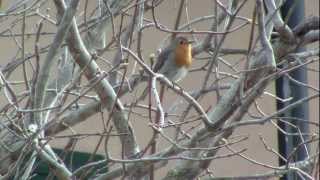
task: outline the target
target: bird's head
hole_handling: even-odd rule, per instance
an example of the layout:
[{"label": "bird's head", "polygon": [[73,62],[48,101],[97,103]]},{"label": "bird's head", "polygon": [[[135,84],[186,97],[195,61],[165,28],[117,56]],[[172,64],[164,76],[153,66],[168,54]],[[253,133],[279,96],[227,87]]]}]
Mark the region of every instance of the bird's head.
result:
[{"label": "bird's head", "polygon": [[185,37],[179,36],[180,37],[176,37],[173,41],[174,48],[175,47],[184,47],[186,48],[191,47],[191,43],[194,42],[189,40]]}]

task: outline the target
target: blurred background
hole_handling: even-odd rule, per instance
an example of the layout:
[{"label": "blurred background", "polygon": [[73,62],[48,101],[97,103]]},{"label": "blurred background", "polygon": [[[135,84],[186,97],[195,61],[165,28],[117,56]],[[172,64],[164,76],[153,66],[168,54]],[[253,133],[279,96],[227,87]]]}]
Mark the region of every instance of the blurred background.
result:
[{"label": "blurred background", "polygon": [[[248,139],[234,145],[234,149],[247,149],[244,154],[257,161],[265,163],[272,166],[278,166],[278,157],[273,153],[267,150],[259,137],[263,137],[268,146],[277,150],[278,146],[277,139],[277,127],[269,123],[265,125],[242,127],[237,129],[229,140],[247,137]],[[212,173],[217,176],[232,176],[262,173],[270,169],[249,162],[238,156],[235,156],[227,158],[212,160],[211,169]],[[187,0],[187,7],[188,13],[184,12],[181,24],[188,22],[191,19],[212,15],[212,0]],[[155,53],[163,43],[168,34],[159,31],[153,28],[145,30],[142,40],[143,55],[147,60],[151,53]],[[98,133],[103,131],[103,126],[100,113],[85,121],[57,135],[59,136],[70,135],[77,133],[87,134],[94,133]],[[164,1],[156,11],[156,15],[160,23],[170,27],[174,26],[175,19],[180,1],[174,0],[169,1]],[[140,146],[144,147],[152,135],[152,129],[150,128],[148,119],[134,114],[129,118],[133,126]],[[229,35],[222,47],[240,49],[247,49],[249,41],[250,29],[250,25]],[[8,63],[17,56],[17,46],[16,39],[0,36],[0,67]],[[78,139],[75,147],[75,151],[93,153],[99,142],[99,136],[91,136]],[[204,75],[196,71],[191,73],[179,84],[188,91],[200,86],[202,82],[198,80]],[[276,104],[275,99],[267,95],[263,95],[258,100],[259,104],[266,114],[270,114],[276,111]],[[315,0],[305,0],[305,17],[315,15],[319,16],[319,1]],[[319,103],[317,98],[309,102],[310,112],[310,120],[319,123]],[[110,139],[109,143],[109,147],[112,157],[121,158],[121,148],[118,139],[115,137]],[[308,71],[309,84],[314,87],[319,88],[319,72],[312,71]],[[54,138],[48,143],[56,148],[64,148],[69,141],[69,138]],[[169,110],[172,104],[177,103],[177,97],[171,92],[166,92],[170,94],[164,98],[164,109]],[[241,11],[240,15],[247,18],[251,18],[254,5],[253,1],[249,1]],[[39,20],[39,16],[29,17],[26,26],[27,32],[35,31],[35,25]],[[130,103],[133,93],[139,94],[147,84],[143,83],[133,92],[125,96],[121,99],[124,104]],[[211,97],[199,100],[205,110],[217,100],[213,92]],[[235,64],[244,56],[238,55],[223,56],[225,60],[234,66],[241,67],[240,65]],[[42,13],[47,14],[49,18],[55,19],[55,7],[49,2],[46,10],[41,8]],[[193,29],[200,30],[208,30],[211,21],[203,21],[192,26]],[[42,47],[49,45],[54,35],[49,33],[40,39],[40,43]],[[43,32],[56,32],[56,26],[48,21],[44,25]],[[11,81],[16,82],[23,81],[22,72],[16,71],[10,77]],[[176,164],[172,161],[169,165],[156,172],[156,177],[163,177],[169,168]],[[206,57],[196,57],[191,69],[195,70],[205,62],[201,60]],[[25,45],[28,52],[33,52],[34,38],[30,36]],[[161,138],[160,144],[157,148],[161,150],[171,144]],[[111,50],[104,54],[104,58],[111,61],[114,56],[114,51]],[[13,26],[10,33],[17,33],[21,32],[21,24]],[[0,32],[4,31],[10,25],[5,23],[0,22]],[[273,94],[275,93],[274,83],[271,83],[267,89],[267,91]],[[3,95],[4,94],[0,94],[0,107],[7,102]],[[9,6],[11,1],[2,0],[2,9]],[[310,133],[319,133],[318,127],[310,126]],[[319,70],[319,60],[315,63],[310,64],[311,68]],[[112,30],[110,27],[107,31],[107,42],[110,41]],[[24,92],[22,86],[16,85],[14,87],[17,92]],[[101,61],[97,63],[103,68],[109,69],[106,63]],[[104,155],[104,147],[100,146],[97,151],[98,154]],[[181,102],[180,110],[176,111],[178,113],[183,111],[186,106],[184,102]],[[169,135],[174,135],[174,130],[169,128],[164,131]],[[220,155],[227,154],[229,151],[223,148],[219,152]],[[195,40],[201,40],[205,35],[194,35]],[[317,148],[318,143],[314,143],[310,146],[313,152]],[[233,79],[228,78],[221,83],[232,83]],[[150,12],[145,14],[146,18],[152,19]],[[198,127],[196,123],[184,128]],[[222,70],[228,72],[228,68],[221,65]],[[120,21],[118,17],[115,23],[118,27]],[[253,107],[251,113],[255,115],[256,111]],[[131,68],[133,64],[133,60],[129,60]],[[84,5],[84,1],[81,1],[81,9]],[[235,26],[241,23],[241,21],[235,23]],[[89,4],[89,8],[95,8]],[[143,114],[147,111],[139,111]],[[52,76],[57,73],[53,71]],[[147,100],[143,103],[147,104]],[[12,22],[17,19],[12,19]]]}]

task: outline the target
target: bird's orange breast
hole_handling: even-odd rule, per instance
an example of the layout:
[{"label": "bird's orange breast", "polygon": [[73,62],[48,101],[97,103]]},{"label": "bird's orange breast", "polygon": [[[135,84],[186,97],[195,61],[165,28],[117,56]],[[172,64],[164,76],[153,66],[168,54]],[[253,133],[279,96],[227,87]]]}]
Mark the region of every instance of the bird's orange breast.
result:
[{"label": "bird's orange breast", "polygon": [[180,45],[176,48],[175,53],[175,61],[177,66],[184,66],[189,67],[191,65],[192,61],[191,45],[189,44],[185,45]]}]

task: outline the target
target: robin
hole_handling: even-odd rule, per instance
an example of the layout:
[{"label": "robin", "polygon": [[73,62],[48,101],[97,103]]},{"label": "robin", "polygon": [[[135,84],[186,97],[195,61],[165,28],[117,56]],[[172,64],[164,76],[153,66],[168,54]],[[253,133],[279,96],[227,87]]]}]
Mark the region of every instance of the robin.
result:
[{"label": "robin", "polygon": [[[174,39],[159,55],[156,63],[153,69],[154,72],[161,73],[173,82],[177,82],[184,78],[188,74],[188,69],[192,63],[192,49],[191,45],[192,41],[189,41],[187,38],[179,36]],[[155,122],[155,127],[158,127],[160,131],[164,124],[164,122],[160,120],[160,112],[157,110]],[[164,94],[165,86],[162,84],[160,92],[160,101],[162,102]],[[156,142],[154,141],[151,145],[151,153],[154,153],[156,150]],[[149,96],[149,109],[151,109],[151,96]],[[144,98],[147,93],[146,89],[143,94]],[[155,130],[155,134],[157,133]]]},{"label": "robin", "polygon": [[167,77],[169,79],[174,82],[178,82],[186,76],[188,72],[188,68],[189,68],[192,62],[192,49],[191,45],[192,41],[190,41],[186,38],[181,36],[175,38],[159,55],[156,63],[153,69],[154,72],[160,73]]},{"label": "robin", "polygon": [[[158,56],[157,61],[153,69],[154,72],[160,73],[167,77],[170,80],[174,82],[178,82],[186,76],[188,72],[188,68],[189,68],[192,62],[192,49],[191,45],[192,41],[189,41],[187,38],[179,36],[174,39]],[[145,90],[142,94],[142,95],[139,99],[141,100],[145,98],[148,93],[146,88]],[[162,85],[162,92],[164,87]],[[159,93],[162,94],[164,93]]]}]

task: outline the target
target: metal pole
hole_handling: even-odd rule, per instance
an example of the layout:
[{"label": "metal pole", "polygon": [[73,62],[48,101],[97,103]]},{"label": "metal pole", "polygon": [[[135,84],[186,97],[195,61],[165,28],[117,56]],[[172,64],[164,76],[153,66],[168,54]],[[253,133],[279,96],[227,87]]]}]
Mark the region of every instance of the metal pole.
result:
[{"label": "metal pole", "polygon": [[[285,99],[290,97],[294,98],[290,102],[286,103],[280,102],[282,101],[277,101],[277,110],[285,107],[289,104],[294,102],[308,95],[308,89],[305,87],[297,84],[290,80],[286,77],[280,77],[276,82],[276,92],[277,96]],[[296,25],[304,19],[304,0],[287,0],[281,8],[281,12],[284,19],[291,28],[295,27]],[[309,137],[305,135],[301,136],[284,135],[281,131],[278,131],[278,138],[279,152],[283,157],[287,158],[299,144]],[[286,132],[289,133],[309,133],[309,128],[308,124],[300,121],[287,119],[283,119],[283,121],[278,121],[278,126]],[[283,113],[283,117],[288,117],[297,118],[305,120],[309,120],[309,108],[307,102],[298,107],[291,110],[284,114]],[[300,82],[307,83],[307,71],[305,66],[294,71],[289,74],[292,78]],[[290,162],[295,161],[304,160],[307,156],[308,147],[300,146],[292,158],[290,158]],[[291,180],[302,179],[299,175],[295,173],[291,173],[282,177],[281,180]],[[279,159],[279,165],[284,165],[287,163],[280,158]],[[300,132],[297,130],[299,128]]]}]

